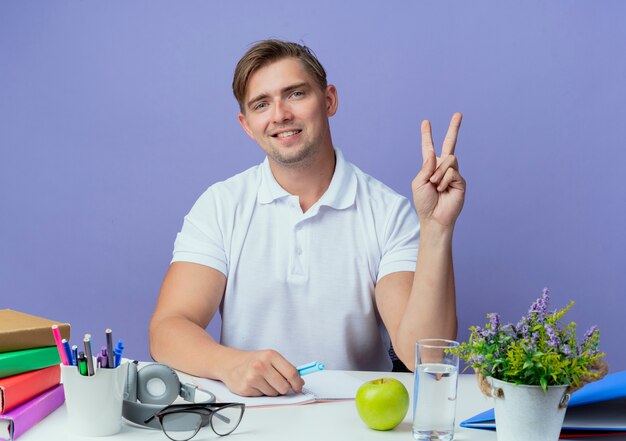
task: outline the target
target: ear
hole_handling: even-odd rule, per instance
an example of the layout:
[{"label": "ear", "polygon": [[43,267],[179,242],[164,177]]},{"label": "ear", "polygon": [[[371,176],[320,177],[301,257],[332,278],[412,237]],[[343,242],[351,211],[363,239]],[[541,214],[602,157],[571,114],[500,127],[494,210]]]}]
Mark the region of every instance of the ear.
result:
[{"label": "ear", "polygon": [[328,116],[332,116],[336,113],[338,106],[338,96],[337,91],[335,85],[329,84],[326,89],[325,93],[326,103],[326,108]]},{"label": "ear", "polygon": [[247,122],[246,116],[241,112],[239,112],[238,115],[238,120],[241,126],[248,136],[253,140],[254,140],[254,138],[250,129]]}]

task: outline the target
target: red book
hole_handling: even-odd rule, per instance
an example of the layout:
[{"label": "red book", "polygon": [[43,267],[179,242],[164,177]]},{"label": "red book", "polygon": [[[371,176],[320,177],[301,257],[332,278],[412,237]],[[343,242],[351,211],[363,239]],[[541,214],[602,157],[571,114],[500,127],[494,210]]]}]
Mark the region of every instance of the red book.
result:
[{"label": "red book", "polygon": [[13,441],[30,428],[62,405],[65,399],[63,385],[59,384],[5,414],[0,416],[0,439],[8,441]]},{"label": "red book", "polygon": [[12,376],[0,379],[0,414],[3,414],[47,390],[60,383],[60,365],[54,365],[49,367]]}]

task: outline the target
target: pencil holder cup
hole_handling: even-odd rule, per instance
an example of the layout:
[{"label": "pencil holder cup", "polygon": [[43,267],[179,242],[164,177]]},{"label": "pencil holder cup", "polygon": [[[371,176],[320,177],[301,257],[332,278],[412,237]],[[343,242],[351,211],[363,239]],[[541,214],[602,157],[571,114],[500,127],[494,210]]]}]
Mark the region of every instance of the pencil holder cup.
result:
[{"label": "pencil holder cup", "polygon": [[94,376],[84,376],[79,373],[76,366],[61,366],[68,420],[68,432],[84,436],[109,436],[117,433],[121,430],[123,392],[129,364],[125,362],[116,368],[109,369],[103,368],[97,369]]}]

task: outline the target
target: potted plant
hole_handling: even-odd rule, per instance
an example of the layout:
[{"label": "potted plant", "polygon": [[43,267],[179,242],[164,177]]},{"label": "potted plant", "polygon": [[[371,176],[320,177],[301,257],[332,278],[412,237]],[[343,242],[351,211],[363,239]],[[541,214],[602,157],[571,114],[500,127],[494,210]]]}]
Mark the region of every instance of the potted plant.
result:
[{"label": "potted plant", "polygon": [[576,325],[573,321],[563,327],[560,321],[573,305],[573,301],[563,309],[548,312],[549,292],[544,288],[542,296],[533,303],[527,315],[522,317],[516,325],[511,324],[501,325],[498,313],[487,314],[489,321],[484,327],[472,326],[469,341],[463,343],[454,351],[476,371],[481,389],[488,396],[493,396],[495,401],[496,430],[499,441],[554,441],[558,440],[570,393],[587,383],[602,378],[608,370],[603,358],[605,354],[599,351],[599,331],[596,326],[591,326],[580,343],[576,338]]}]

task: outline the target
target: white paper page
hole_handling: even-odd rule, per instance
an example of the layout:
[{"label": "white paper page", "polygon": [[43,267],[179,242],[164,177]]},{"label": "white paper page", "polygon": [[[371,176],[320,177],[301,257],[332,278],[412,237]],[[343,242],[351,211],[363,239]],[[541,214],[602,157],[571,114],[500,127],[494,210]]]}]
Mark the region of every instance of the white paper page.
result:
[{"label": "white paper page", "polygon": [[305,383],[304,390],[314,395],[317,400],[347,400],[356,398],[357,389],[361,386],[362,381],[342,371],[325,370],[320,372],[308,375],[304,377]]},{"label": "white paper page", "polygon": [[214,394],[217,398],[217,402],[237,402],[244,403],[247,407],[274,406],[302,404],[314,401],[314,396],[307,394],[295,394],[291,391],[286,395],[275,397],[261,396],[263,397],[246,397],[240,396],[230,391],[225,384],[219,381],[195,377],[192,383]]},{"label": "white paper page", "polygon": [[309,403],[317,400],[337,400],[354,399],[361,382],[345,372],[327,370],[304,376],[305,382],[305,393],[295,394],[291,391],[286,395],[275,397],[243,397],[233,393],[220,381],[194,377],[192,383],[215,394],[218,402],[241,402],[250,407],[292,405]]}]

